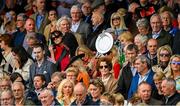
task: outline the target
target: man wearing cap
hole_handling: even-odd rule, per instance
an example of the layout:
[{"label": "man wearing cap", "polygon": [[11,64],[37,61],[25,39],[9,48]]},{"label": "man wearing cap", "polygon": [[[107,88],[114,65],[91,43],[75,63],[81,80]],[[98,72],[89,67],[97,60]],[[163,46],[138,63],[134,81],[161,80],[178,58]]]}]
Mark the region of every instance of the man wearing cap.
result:
[{"label": "man wearing cap", "polygon": [[104,25],[106,25],[105,29],[110,27],[110,19],[112,12],[108,12],[107,14],[105,3],[104,0],[94,0],[94,1],[91,6],[93,12],[97,12],[103,15],[104,17],[105,20],[106,18],[105,22],[106,24]]}]

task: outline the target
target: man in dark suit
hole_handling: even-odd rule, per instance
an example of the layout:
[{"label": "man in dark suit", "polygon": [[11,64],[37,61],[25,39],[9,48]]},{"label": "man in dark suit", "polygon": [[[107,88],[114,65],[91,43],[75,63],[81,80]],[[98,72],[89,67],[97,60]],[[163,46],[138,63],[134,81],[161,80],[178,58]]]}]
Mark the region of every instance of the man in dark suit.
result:
[{"label": "man in dark suit", "polygon": [[31,65],[30,68],[30,72],[29,83],[29,87],[33,88],[33,80],[35,75],[38,74],[43,74],[45,75],[46,83],[48,84],[51,80],[51,76],[53,73],[54,72],[57,70],[55,64],[51,62],[48,60],[47,59],[45,56],[45,52],[44,47],[42,44],[38,44],[34,46],[33,51],[33,52],[35,56],[36,62]]},{"label": "man in dark suit", "polygon": [[87,91],[86,86],[82,83],[77,83],[74,88],[74,91],[75,99],[71,104],[71,106],[80,106],[91,105],[91,100],[89,96],[87,95]]},{"label": "man in dark suit", "polygon": [[92,33],[89,34],[87,40],[86,44],[88,48],[89,48],[93,51],[96,51],[95,44],[96,40],[98,36],[98,35],[102,33],[102,31],[106,29],[105,26],[106,26],[105,23],[104,19],[105,21],[103,14],[102,13],[94,12],[93,11],[92,19],[91,17],[93,28],[91,29],[93,29]]},{"label": "man in dark suit", "polygon": [[162,92],[164,96],[163,101],[163,105],[176,105],[180,100],[180,95],[176,90],[176,83],[174,79],[170,78],[166,78],[162,81],[161,85],[162,89]]},{"label": "man in dark suit", "polygon": [[173,47],[172,47],[174,55],[175,54],[180,54],[180,42],[179,44],[180,40],[180,30],[178,30],[174,37],[173,43]]},{"label": "man in dark suit", "polygon": [[92,14],[92,11],[91,13],[92,9],[91,6],[91,2],[89,1],[86,2],[85,1],[82,5],[81,9],[83,14],[82,18],[84,22],[89,23],[91,26],[92,24],[91,18]]},{"label": "man in dark suit", "polygon": [[131,84],[131,81],[136,72],[135,68],[134,67],[133,62],[135,58],[137,55],[138,51],[138,47],[136,45],[132,44],[128,45],[125,52],[127,63],[126,62],[121,71],[122,72],[118,80],[118,84],[116,89],[116,93],[121,93],[124,97],[126,100],[128,96],[128,91]]},{"label": "man in dark suit", "polygon": [[77,5],[73,5],[71,8],[71,12],[70,10],[71,14],[72,21],[71,30],[72,32],[81,34],[81,35],[83,42],[86,42],[87,37],[91,31],[91,27],[88,23],[84,22],[81,18],[82,16],[82,12],[79,6]]},{"label": "man in dark suit", "polygon": [[152,30],[152,34],[151,34],[147,37],[157,39],[158,43],[158,47],[165,45],[169,45],[172,46],[172,36],[162,28],[162,24],[161,17],[159,14],[155,14],[151,16],[150,21],[151,26]]}]

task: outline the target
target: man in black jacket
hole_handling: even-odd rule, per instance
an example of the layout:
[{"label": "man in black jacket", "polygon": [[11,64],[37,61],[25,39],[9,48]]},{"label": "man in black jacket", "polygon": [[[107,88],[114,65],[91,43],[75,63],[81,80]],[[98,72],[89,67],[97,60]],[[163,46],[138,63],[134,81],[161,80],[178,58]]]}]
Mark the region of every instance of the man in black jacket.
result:
[{"label": "man in black jacket", "polygon": [[127,62],[123,67],[121,71],[122,72],[119,78],[118,83],[116,90],[117,94],[118,92],[121,93],[123,95],[126,100],[128,96],[128,92],[131,84],[131,81],[136,72],[136,71],[133,64],[135,57],[137,56],[138,50],[137,46],[133,44],[131,44],[127,46],[125,53]]},{"label": "man in black jacket", "polygon": [[176,105],[180,100],[180,95],[178,92],[177,94],[176,87],[176,83],[174,79],[170,78],[167,78],[163,80],[161,84],[162,90],[163,96],[164,94],[163,103],[165,105]]}]

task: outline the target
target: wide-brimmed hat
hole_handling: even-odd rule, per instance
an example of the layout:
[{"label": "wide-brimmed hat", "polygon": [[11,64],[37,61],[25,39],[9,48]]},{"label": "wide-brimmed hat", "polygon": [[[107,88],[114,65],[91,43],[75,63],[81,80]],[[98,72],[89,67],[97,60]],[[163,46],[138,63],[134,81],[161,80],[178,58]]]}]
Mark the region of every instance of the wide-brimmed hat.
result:
[{"label": "wide-brimmed hat", "polygon": [[71,64],[80,59],[82,60],[82,58],[86,55],[84,54],[79,54],[81,55],[74,56],[72,57],[69,63],[66,68],[70,67]]}]

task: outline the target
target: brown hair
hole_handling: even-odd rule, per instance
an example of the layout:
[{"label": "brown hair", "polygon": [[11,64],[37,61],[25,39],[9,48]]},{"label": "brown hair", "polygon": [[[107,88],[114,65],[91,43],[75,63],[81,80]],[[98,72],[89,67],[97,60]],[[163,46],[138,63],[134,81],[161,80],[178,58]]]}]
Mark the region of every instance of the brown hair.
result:
[{"label": "brown hair", "polygon": [[0,40],[5,42],[5,45],[11,46],[11,44],[12,36],[9,34],[3,34],[0,36]]},{"label": "brown hair", "polygon": [[102,62],[106,62],[106,63],[108,66],[109,71],[111,71],[112,67],[112,63],[111,59],[110,59],[106,57],[102,57],[98,59],[96,69],[99,70],[100,64]]},{"label": "brown hair", "polygon": [[89,86],[91,84],[101,89],[101,94],[104,93],[105,89],[105,87],[103,83],[100,79],[93,79],[91,80]]}]

